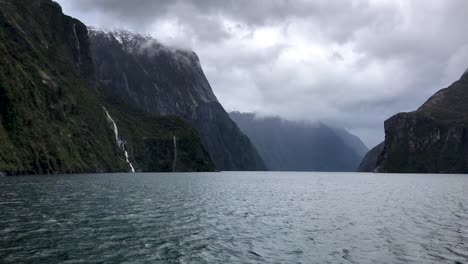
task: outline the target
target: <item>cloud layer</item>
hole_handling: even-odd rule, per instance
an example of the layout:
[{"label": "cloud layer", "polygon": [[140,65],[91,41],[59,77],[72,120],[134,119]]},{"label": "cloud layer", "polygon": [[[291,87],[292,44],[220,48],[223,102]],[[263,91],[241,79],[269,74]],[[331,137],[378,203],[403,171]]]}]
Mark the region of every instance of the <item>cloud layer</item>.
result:
[{"label": "cloud layer", "polygon": [[468,16],[468,0],[425,1],[389,0],[318,0],[314,1],[298,0],[194,0],[190,1],[174,0],[59,0],[65,13],[77,17],[87,24],[105,28],[124,28],[141,33],[149,34],[166,44],[178,47],[190,48],[197,52],[215,93],[228,110],[253,111],[266,115],[279,115],[288,119],[318,120],[344,126],[361,137],[369,147],[378,143],[383,139],[383,120],[398,112],[414,110],[432,94],[459,78],[468,65],[468,35],[464,31]]}]

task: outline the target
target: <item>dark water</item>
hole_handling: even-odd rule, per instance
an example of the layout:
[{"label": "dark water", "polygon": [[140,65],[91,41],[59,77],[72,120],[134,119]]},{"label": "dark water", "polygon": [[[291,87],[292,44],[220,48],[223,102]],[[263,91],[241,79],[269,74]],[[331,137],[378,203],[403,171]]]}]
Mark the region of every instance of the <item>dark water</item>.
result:
[{"label": "dark water", "polygon": [[209,174],[129,174],[0,178],[0,263],[281,263],[468,263],[468,175],[392,175],[317,173],[214,173]]}]

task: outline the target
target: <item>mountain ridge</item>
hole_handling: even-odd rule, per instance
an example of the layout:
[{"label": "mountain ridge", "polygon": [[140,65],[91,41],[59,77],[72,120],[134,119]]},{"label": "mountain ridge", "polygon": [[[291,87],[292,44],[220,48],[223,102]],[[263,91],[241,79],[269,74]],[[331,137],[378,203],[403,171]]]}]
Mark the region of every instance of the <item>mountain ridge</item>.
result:
[{"label": "mountain ridge", "polygon": [[[180,158],[178,169],[194,171],[202,170],[213,171],[214,167],[208,155],[204,150],[196,133],[185,121],[175,117],[159,117],[139,111],[118,112],[129,108],[105,95],[95,77],[95,70],[86,26],[78,20],[63,14],[61,6],[50,0],[2,0],[0,4],[0,169],[1,175],[75,173],[108,172],[130,172],[124,153],[117,143],[103,107],[107,108],[122,131],[120,140],[127,142],[129,148],[133,146],[129,159],[139,171],[172,171],[173,158],[172,138],[175,134],[181,141],[178,153]],[[159,158],[160,163],[148,163],[147,159],[157,155],[151,149],[158,146],[163,147],[170,144],[170,151],[161,151]],[[184,155],[192,157],[189,161]],[[144,153],[149,154],[144,158]]]},{"label": "mountain ridge", "polygon": [[92,51],[97,71],[97,77],[103,87],[108,93],[121,98],[128,103],[138,107],[143,110],[154,114],[178,116],[191,123],[197,131],[205,148],[219,170],[266,170],[265,165],[247,136],[245,136],[231,119],[215,96],[207,79],[202,70],[198,56],[192,51],[170,48],[163,45],[154,39],[125,31],[120,31],[116,33],[112,31],[105,32],[97,30],[91,30],[90,34]]},{"label": "mountain ridge", "polygon": [[468,75],[465,71],[461,78],[448,87],[440,90],[428,99],[423,105],[413,112],[399,113],[386,120],[384,124],[386,135],[382,152],[373,154],[378,156],[376,166],[373,171],[379,172],[402,173],[468,173]]},{"label": "mountain ridge", "polygon": [[253,113],[249,113],[231,112],[230,115],[243,131],[243,132],[249,136],[267,165],[268,169],[276,171],[354,171],[358,166],[367,149],[361,141],[357,144],[355,136],[350,134],[342,128],[330,127],[322,123],[296,122],[286,120],[279,117],[258,117]]}]

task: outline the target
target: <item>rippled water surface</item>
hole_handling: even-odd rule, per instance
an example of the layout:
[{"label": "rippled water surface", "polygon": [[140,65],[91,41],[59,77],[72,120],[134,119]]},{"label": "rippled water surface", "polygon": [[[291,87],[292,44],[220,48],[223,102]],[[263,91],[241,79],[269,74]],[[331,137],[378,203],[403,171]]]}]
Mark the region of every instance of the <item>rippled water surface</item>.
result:
[{"label": "rippled water surface", "polygon": [[211,173],[205,174],[110,174],[0,178],[0,263],[281,263],[468,263],[468,175],[385,175],[342,173]]}]

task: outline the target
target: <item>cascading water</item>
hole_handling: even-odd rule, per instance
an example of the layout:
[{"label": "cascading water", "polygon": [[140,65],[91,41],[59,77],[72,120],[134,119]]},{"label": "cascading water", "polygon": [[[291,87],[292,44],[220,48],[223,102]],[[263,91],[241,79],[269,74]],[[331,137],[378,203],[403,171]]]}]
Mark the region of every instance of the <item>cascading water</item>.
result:
[{"label": "cascading water", "polygon": [[116,124],[112,117],[110,115],[105,107],[103,107],[104,110],[107,116],[108,121],[113,124],[113,130],[114,132],[117,145],[124,153],[124,154],[126,161],[129,165],[132,173],[136,172],[132,164],[129,160],[129,156],[128,153],[125,148],[125,141],[124,141],[119,138],[117,125]]},{"label": "cascading water", "polygon": [[173,153],[174,151],[173,167],[173,172],[177,171],[176,170],[177,153],[177,140],[176,136],[173,136],[173,145],[174,149]]},{"label": "cascading water", "polygon": [[126,160],[126,161],[129,165],[131,169],[131,172],[134,173],[135,171],[135,170],[132,164],[129,160],[129,156],[127,151],[124,149],[124,153]]},{"label": "cascading water", "polygon": [[81,44],[76,31],[76,25],[74,22],[73,27],[73,31],[76,43],[76,48],[78,52],[79,56],[78,57],[78,65],[82,64],[81,63]]}]

